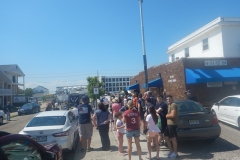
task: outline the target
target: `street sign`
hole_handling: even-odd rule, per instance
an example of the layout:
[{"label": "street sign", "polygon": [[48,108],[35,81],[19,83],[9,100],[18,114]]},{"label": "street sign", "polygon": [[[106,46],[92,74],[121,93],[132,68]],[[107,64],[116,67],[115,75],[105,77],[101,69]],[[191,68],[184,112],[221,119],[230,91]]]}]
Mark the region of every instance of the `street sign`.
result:
[{"label": "street sign", "polygon": [[94,87],[93,91],[94,95],[98,95],[99,93],[99,88],[98,87]]}]

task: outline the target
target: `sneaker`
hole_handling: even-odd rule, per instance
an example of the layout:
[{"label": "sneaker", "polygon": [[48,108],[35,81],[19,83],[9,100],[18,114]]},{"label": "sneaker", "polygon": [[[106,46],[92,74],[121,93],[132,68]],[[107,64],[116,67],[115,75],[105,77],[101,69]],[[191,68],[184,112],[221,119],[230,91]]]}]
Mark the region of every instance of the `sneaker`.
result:
[{"label": "sneaker", "polygon": [[166,154],[163,154],[169,158],[171,157],[169,156],[171,156],[173,152],[168,151]]},{"label": "sneaker", "polygon": [[174,159],[178,156],[178,155],[173,152],[169,157],[169,158]]}]

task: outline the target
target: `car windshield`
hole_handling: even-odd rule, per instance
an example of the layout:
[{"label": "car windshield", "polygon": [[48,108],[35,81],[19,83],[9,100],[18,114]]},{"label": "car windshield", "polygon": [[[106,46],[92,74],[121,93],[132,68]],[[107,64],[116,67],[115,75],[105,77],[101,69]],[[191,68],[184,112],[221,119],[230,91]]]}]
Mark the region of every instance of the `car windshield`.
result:
[{"label": "car windshield", "polygon": [[29,104],[24,104],[22,107],[23,109],[30,108],[33,106]]},{"label": "car windshield", "polygon": [[177,105],[179,113],[194,112],[207,112],[207,110],[203,107],[197,103],[192,101],[182,101],[178,102],[175,102]]},{"label": "car windshield", "polygon": [[66,118],[65,116],[47,116],[45,117],[35,117],[30,121],[26,127],[30,127],[43,126],[48,126],[63,125],[65,124]]}]

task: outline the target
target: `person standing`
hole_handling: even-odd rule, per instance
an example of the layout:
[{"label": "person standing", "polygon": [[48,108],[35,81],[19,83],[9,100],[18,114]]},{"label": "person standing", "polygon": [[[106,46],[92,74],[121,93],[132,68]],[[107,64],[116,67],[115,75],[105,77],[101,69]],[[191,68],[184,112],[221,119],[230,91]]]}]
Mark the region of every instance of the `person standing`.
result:
[{"label": "person standing", "polygon": [[129,160],[131,160],[132,150],[132,137],[134,137],[135,142],[139,158],[139,160],[142,160],[142,156],[141,158],[142,153],[140,143],[139,136],[140,138],[140,115],[138,111],[134,109],[134,106],[132,100],[130,100],[128,101],[128,105],[129,109],[128,110],[124,112],[123,118],[123,122],[126,123],[126,135],[128,142],[128,154]]},{"label": "person standing", "polygon": [[78,107],[77,106],[79,105],[75,104],[73,109],[72,110],[72,111],[77,119],[78,119]]},{"label": "person standing", "polygon": [[53,108],[52,107],[51,103],[48,103],[46,108],[45,111],[52,111]]},{"label": "person standing", "polygon": [[197,102],[198,102],[196,96],[192,94],[192,91],[190,90],[188,90],[184,93],[187,95],[187,99]]},{"label": "person standing", "polygon": [[104,95],[103,97],[103,101],[102,99],[104,106],[105,104],[105,106],[108,111],[109,106],[109,102],[108,97],[107,99]]},{"label": "person standing", "polygon": [[[98,108],[100,108],[96,110],[92,118],[93,123],[95,127],[99,130],[99,134],[101,139],[102,146],[102,150],[105,151],[110,150],[110,146],[109,131],[109,124],[111,120],[111,116],[109,111],[106,108],[105,104],[101,102],[101,103],[98,104]],[[97,119],[97,125],[95,120],[95,119]]]},{"label": "person standing", "polygon": [[148,157],[145,158],[150,159],[151,159],[151,143],[152,141],[155,145],[157,154],[155,158],[155,159],[159,159],[159,148],[158,137],[160,130],[158,127],[158,116],[157,116],[155,108],[152,106],[151,105],[148,109],[149,113],[147,117],[146,118],[146,122],[148,126],[148,134],[147,138],[148,150]]},{"label": "person standing", "polygon": [[141,132],[141,133],[145,134],[143,132],[146,128],[145,123],[144,119],[145,121],[145,119],[144,115],[146,111],[145,102],[142,98],[142,94],[139,94],[138,97],[139,98],[137,104],[138,110],[140,114],[141,126],[141,130],[140,128]]},{"label": "person standing", "polygon": [[167,154],[168,158],[170,158],[174,159],[178,156],[177,151],[177,139],[176,141],[177,136],[177,132],[178,118],[178,111],[177,107],[175,103],[173,103],[173,99],[171,95],[167,95],[166,98],[166,99],[168,103],[168,114],[166,116],[167,122],[167,126],[165,131],[164,134],[166,142],[170,151]]},{"label": "person standing", "polygon": [[152,104],[155,108],[156,102],[156,100],[153,95],[151,91],[148,91],[147,94],[147,98],[150,98]]},{"label": "person standing", "polygon": [[4,107],[4,111],[7,117],[7,121],[10,121],[10,113],[11,107],[10,102],[7,102],[7,105]]},{"label": "person standing", "polygon": [[117,128],[116,135],[118,139],[119,143],[118,142],[118,147],[119,155],[123,156],[125,155],[123,149],[123,136],[125,132],[124,129],[125,126],[123,122],[122,121],[123,115],[122,117],[122,112],[117,112],[115,115],[115,116],[117,119],[116,126]]},{"label": "person standing", "polygon": [[161,129],[160,129],[161,131],[159,135],[159,145],[163,139],[163,135],[167,126],[167,121],[166,116],[168,112],[168,106],[163,100],[163,96],[159,95],[158,97],[157,95],[157,102],[155,107],[157,114],[161,117],[159,117],[161,120]]},{"label": "person standing", "polygon": [[112,101],[112,110],[114,122],[114,130],[116,130],[116,121],[117,119],[115,117],[115,113],[119,112],[120,108],[121,110],[121,105],[117,102],[119,101],[114,98]]},{"label": "person standing", "polygon": [[92,134],[93,134],[93,127],[91,121],[91,114],[92,108],[89,104],[89,100],[88,96],[83,96],[82,99],[82,104],[78,105],[78,113],[79,119],[78,117],[79,123],[79,134],[81,146],[81,151],[83,152],[85,151],[84,146],[84,140],[86,137],[87,141],[87,152],[89,152],[94,149],[90,147]]}]

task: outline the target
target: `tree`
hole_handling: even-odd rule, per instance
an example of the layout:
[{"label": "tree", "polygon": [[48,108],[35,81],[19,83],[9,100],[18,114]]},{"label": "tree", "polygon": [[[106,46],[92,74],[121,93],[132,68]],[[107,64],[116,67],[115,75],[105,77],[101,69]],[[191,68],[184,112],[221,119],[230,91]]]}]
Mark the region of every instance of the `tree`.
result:
[{"label": "tree", "polygon": [[25,96],[27,96],[32,97],[33,93],[33,92],[32,88],[26,88],[25,91]]},{"label": "tree", "polygon": [[93,89],[95,86],[99,88],[99,95],[97,95],[97,99],[98,98],[105,93],[104,92],[104,91],[102,87],[102,84],[99,80],[98,76],[94,76],[96,77],[88,77],[87,80],[88,84],[87,87],[88,91],[88,95],[91,99],[95,100],[95,96],[93,92]]},{"label": "tree", "polygon": [[24,90],[18,87],[17,94],[24,94]]}]

